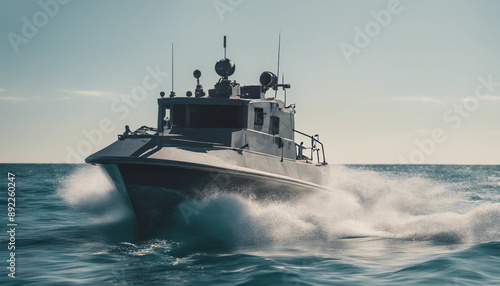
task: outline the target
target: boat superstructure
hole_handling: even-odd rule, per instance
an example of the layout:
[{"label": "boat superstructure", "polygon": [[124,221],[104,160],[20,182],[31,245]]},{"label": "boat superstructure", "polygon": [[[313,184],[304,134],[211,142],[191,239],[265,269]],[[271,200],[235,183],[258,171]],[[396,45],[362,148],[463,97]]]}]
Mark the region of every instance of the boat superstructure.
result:
[{"label": "boat superstructure", "polygon": [[[289,84],[278,84],[278,77],[271,72],[262,72],[259,85],[242,85],[228,78],[235,72],[235,64],[225,57],[216,63],[215,69],[220,78],[213,88],[205,91],[200,83],[201,73],[198,69],[193,74],[196,79],[195,93],[188,91],[185,97],[177,97],[173,91],[167,97],[163,91],[158,99],[158,119],[156,127],[142,127],[133,132],[127,126],[125,132],[119,135],[117,141],[87,158],[85,162],[102,166],[124,197],[133,207],[142,226],[165,218],[184,200],[202,197],[213,191],[248,194],[258,199],[274,198],[278,199],[289,198],[322,187],[322,172],[326,164],[323,147],[318,135],[310,136],[295,129],[295,105],[286,106],[284,102],[274,96],[266,98],[266,92],[271,89],[290,88]],[[297,143],[296,136],[302,137],[309,144]]]}]

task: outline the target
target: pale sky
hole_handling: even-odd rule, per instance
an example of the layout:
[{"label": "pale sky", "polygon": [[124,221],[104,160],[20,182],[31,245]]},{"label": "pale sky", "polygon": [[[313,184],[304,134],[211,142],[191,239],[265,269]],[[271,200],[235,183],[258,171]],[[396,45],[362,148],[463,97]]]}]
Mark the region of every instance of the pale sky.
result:
[{"label": "pale sky", "polygon": [[202,70],[201,82],[207,90],[219,79],[214,70],[214,63],[223,57],[222,37],[228,35],[227,56],[236,63],[236,71],[231,78],[244,85],[257,84],[260,72],[276,70],[278,35],[281,29],[281,71],[292,87],[287,93],[289,103],[297,103],[296,129],[313,134],[319,133],[325,144],[327,161],[332,164],[380,164],[417,163],[440,164],[500,164],[500,1],[394,1],[270,1],[236,0],[195,1],[67,0],[0,0],[0,128],[0,162],[62,163],[79,161],[115,141],[127,124],[134,130],[142,125],[155,126],[157,113],[156,100],[160,91],[170,92],[171,44],[175,45],[175,92],[182,96],[189,90],[193,91],[196,83],[191,73],[196,69]]}]

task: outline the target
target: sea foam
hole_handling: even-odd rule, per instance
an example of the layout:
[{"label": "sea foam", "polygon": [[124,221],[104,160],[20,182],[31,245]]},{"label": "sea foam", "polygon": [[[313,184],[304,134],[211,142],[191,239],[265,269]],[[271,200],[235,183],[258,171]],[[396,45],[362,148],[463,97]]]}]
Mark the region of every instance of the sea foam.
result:
[{"label": "sea foam", "polygon": [[[209,190],[212,195],[199,202],[194,202],[196,210],[187,221],[177,211],[177,230],[190,236],[199,236],[218,240],[229,243],[241,243],[245,244],[299,241],[304,240],[327,240],[358,237],[372,237],[450,243],[499,241],[500,204],[486,201],[470,201],[468,195],[454,189],[453,185],[418,176],[398,176],[340,166],[331,166],[329,170],[328,191],[318,191],[295,201],[258,201],[252,198],[230,194],[224,190],[219,193]],[[115,189],[101,169],[93,166],[84,166],[62,181],[57,193],[65,202],[80,211],[90,213],[104,221],[122,220],[134,213]]]},{"label": "sea foam", "polygon": [[81,212],[92,214],[94,219],[103,222],[110,222],[119,221],[128,218],[133,215],[133,211],[115,188],[105,173],[98,167],[89,165],[85,165],[78,168],[71,174],[60,181],[57,191],[58,196],[62,198],[67,204]]},{"label": "sea foam", "polygon": [[387,176],[377,172],[354,169],[340,166],[335,166],[330,169],[329,191],[319,191],[294,202],[258,201],[237,195],[217,194],[198,204],[204,207],[191,217],[189,223],[184,222],[185,226],[195,233],[230,242],[254,243],[269,242],[281,242],[318,239],[325,240],[358,237],[373,237],[449,243],[476,242],[487,242],[499,239],[500,204],[487,202],[471,204],[466,203],[464,194],[452,189],[452,185],[444,184],[427,178]]}]

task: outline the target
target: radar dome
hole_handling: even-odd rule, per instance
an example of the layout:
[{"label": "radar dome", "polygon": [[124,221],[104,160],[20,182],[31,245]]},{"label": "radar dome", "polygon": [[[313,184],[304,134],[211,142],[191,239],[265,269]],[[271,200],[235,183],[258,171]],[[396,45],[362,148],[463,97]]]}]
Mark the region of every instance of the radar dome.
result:
[{"label": "radar dome", "polygon": [[225,58],[218,61],[215,66],[215,70],[218,75],[222,77],[227,77],[232,75],[235,71],[235,65],[233,61],[227,58]]}]

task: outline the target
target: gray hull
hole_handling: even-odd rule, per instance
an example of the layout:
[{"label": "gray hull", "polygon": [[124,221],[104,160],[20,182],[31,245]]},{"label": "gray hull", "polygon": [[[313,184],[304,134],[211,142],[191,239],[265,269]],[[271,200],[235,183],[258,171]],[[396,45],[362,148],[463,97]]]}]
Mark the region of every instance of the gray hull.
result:
[{"label": "gray hull", "polygon": [[[148,149],[149,140],[137,138],[117,142],[89,157],[86,161],[103,167],[119,191],[134,210],[142,229],[152,229],[159,224],[165,223],[175,213],[182,202],[202,199],[215,193],[229,193],[252,197],[257,200],[287,200],[294,199],[318,189],[322,189],[321,179],[326,167],[289,160],[281,161],[280,157],[232,148],[203,146],[193,147],[168,147]],[[141,156],[133,156],[140,149]]]}]

